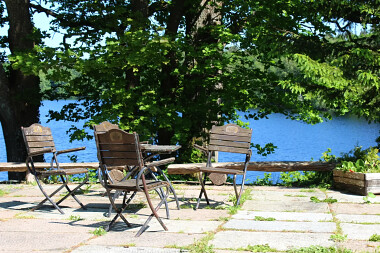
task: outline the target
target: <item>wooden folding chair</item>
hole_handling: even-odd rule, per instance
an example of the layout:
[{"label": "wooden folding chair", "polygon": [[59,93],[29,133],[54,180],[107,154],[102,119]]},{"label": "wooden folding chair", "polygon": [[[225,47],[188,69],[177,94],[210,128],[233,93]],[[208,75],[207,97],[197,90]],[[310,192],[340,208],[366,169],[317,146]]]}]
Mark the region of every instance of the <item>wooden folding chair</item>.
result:
[{"label": "wooden folding chair", "polygon": [[[233,175],[233,182],[236,199],[236,205],[239,205],[242,192],[243,192],[248,162],[249,162],[251,155],[251,151],[250,147],[252,131],[251,129],[245,129],[235,124],[229,124],[222,126],[213,126],[210,132],[209,141],[208,145],[205,146],[193,145],[198,149],[205,153],[207,156],[207,161],[206,166],[199,169],[199,180],[201,185],[201,189],[195,209],[199,207],[200,202],[204,193],[207,204],[210,204],[206,191],[205,184],[207,176],[211,173],[226,174]],[[216,168],[212,167],[212,159],[213,155],[216,151],[234,153],[246,154],[245,162],[243,171],[239,170],[223,168]],[[238,191],[236,183],[236,175],[243,175],[240,191]]]},{"label": "wooden folding chair", "polygon": [[[108,175],[109,183],[111,184],[113,183],[122,181],[125,177],[125,176],[123,172],[128,171],[128,169],[125,165],[121,167],[109,167],[107,171]],[[105,121],[97,125],[94,125],[94,138],[95,136],[96,146],[99,142],[97,140],[97,134],[104,133],[112,129],[119,129],[119,125],[113,124],[107,121]],[[98,171],[98,175],[99,181],[103,186],[104,188],[101,170],[101,168],[99,165]],[[118,198],[122,192],[120,191],[115,191],[113,197],[114,200]],[[112,206],[110,203],[109,210],[106,216],[110,217],[112,212]],[[99,153],[97,155],[99,160],[100,160]],[[106,194],[104,192],[103,196]],[[99,148],[97,147],[98,152]]]},{"label": "wooden folding chair", "polygon": [[[88,170],[83,168],[64,169],[60,168],[58,160],[58,155],[86,149],[83,147],[57,151],[56,150],[50,127],[48,128],[36,123],[28,127],[23,127],[21,128],[27,151],[26,165],[30,173],[34,176],[38,186],[45,197],[46,198],[31,210],[33,211],[39,208],[48,200],[61,214],[65,214],[58,205],[68,197],[72,196],[84,210],[86,209],[82,203],[78,199],[75,194],[78,189],[88,181]],[[44,189],[40,181],[40,178],[45,178],[51,176],[59,176],[62,181],[62,185],[52,193],[49,195]],[[52,155],[50,168],[43,170],[37,170],[34,165],[33,157],[50,153]],[[85,174],[85,177],[81,183],[73,189],[70,189],[68,185],[68,175]],[[69,192],[55,203],[52,199],[53,196],[64,188]]]},{"label": "wooden folding chair", "polygon": [[[107,171],[108,175],[109,183],[113,183],[121,181],[127,178],[135,172],[130,171],[130,167],[124,166],[122,167],[108,167]],[[97,125],[94,125],[94,134],[96,142],[96,145],[98,145],[97,134],[104,133],[109,130],[114,129],[119,129],[119,126],[111,123],[107,121],[105,121]],[[170,183],[170,190],[173,194],[177,205],[178,210],[180,209],[179,202],[173,186],[170,181],[167,177],[159,168],[156,167],[152,170],[156,171],[164,177],[166,181]],[[113,196],[114,200],[118,198],[122,192],[116,190]],[[168,220],[170,216],[168,204],[165,201],[165,206]],[[102,174],[99,166],[98,174],[99,180],[102,185],[103,181],[101,177]],[[156,180],[158,179],[150,168],[147,172]],[[106,216],[110,217],[112,210],[112,205],[110,204],[108,215]],[[148,144],[148,142],[140,142],[140,144]],[[127,176],[121,171],[128,172]],[[143,161],[146,161],[145,156]],[[99,158],[99,152],[98,155]]]},{"label": "wooden folding chair", "polygon": [[[138,134],[125,132],[119,129],[112,129],[104,133],[97,134],[97,145],[103,182],[105,188],[111,204],[116,212],[115,216],[106,228],[108,232],[119,217],[130,227],[132,226],[122,214],[132,200],[135,196],[137,192],[143,192],[150,208],[152,213],[145,222],[136,235],[136,237],[140,236],[146,229],[150,221],[154,216],[158,220],[162,227],[167,231],[167,228],[157,213],[159,209],[166,201],[170,191],[170,185],[168,181],[154,180],[146,180],[145,173],[150,167],[163,165],[174,161],[174,158],[170,158],[145,164],[142,155]],[[128,166],[134,168],[136,173],[130,174],[132,178],[112,183],[111,184],[109,179],[108,168],[115,166]],[[122,191],[124,195],[121,208],[117,207],[114,199],[111,194],[112,190]],[[156,207],[154,207],[150,197],[150,191],[155,190],[160,196],[160,201]],[[127,200],[127,194],[130,194],[129,198]]]}]

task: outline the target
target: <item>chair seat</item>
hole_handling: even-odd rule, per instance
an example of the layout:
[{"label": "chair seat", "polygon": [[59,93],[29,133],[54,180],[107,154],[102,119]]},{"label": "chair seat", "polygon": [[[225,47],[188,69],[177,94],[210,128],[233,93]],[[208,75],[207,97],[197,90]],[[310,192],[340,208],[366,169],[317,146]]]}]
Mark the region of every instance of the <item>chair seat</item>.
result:
[{"label": "chair seat", "polygon": [[77,174],[88,173],[88,170],[84,168],[75,168],[71,169],[62,169],[44,170],[37,171],[38,175],[44,176],[61,175],[72,175]]},{"label": "chair seat", "polygon": [[200,167],[199,170],[201,172],[212,173],[227,174],[238,175],[242,175],[245,173],[241,170],[231,169],[222,168],[206,167]]},{"label": "chair seat", "polygon": [[[136,186],[136,180],[134,179],[129,179],[131,180],[127,180],[119,182],[113,184],[109,184],[108,187],[110,189],[122,190],[131,191],[138,191],[138,189]],[[151,190],[162,187],[169,186],[169,183],[165,181],[146,180],[147,188],[149,190]],[[140,180],[140,187],[143,188],[142,180]]]}]

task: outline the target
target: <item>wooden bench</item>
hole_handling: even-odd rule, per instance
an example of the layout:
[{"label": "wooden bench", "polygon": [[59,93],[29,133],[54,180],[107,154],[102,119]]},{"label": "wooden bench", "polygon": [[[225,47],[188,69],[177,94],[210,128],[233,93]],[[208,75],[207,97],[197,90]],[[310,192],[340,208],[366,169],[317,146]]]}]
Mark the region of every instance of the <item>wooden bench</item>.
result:
[{"label": "wooden bench", "polygon": [[[291,162],[287,161],[281,161],[277,162],[249,162],[247,169],[249,171],[279,172],[300,171],[331,171],[335,168],[336,164],[332,163],[316,161],[312,162],[308,161],[295,161]],[[200,167],[205,166],[205,163],[193,163],[191,164],[170,164],[168,167],[168,174],[192,174],[197,173]],[[243,170],[244,162],[225,162],[223,163],[213,163],[213,167],[219,167],[231,169]]]}]

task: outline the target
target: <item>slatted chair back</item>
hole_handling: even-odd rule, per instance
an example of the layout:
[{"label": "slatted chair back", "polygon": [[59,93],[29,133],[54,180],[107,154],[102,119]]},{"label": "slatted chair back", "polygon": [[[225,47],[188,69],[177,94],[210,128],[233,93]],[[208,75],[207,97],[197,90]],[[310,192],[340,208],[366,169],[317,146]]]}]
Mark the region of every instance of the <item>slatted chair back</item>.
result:
[{"label": "slatted chair back", "polygon": [[97,133],[103,133],[109,130],[114,129],[119,129],[119,126],[117,124],[113,124],[107,121],[105,121],[99,124],[94,126],[94,131]]},{"label": "slatted chair back", "polygon": [[252,129],[245,129],[241,127],[234,124],[229,124],[222,126],[213,126],[210,132],[210,139],[208,149],[210,151],[216,151],[247,154],[250,152],[250,146],[252,133]]},{"label": "slatted chair back", "polygon": [[35,123],[28,127],[21,127],[22,131],[25,145],[26,145],[28,155],[35,152],[39,152],[50,148],[51,152],[55,152],[56,150],[51,130],[49,127],[45,127],[39,124]]},{"label": "slatted chair back", "polygon": [[[119,126],[115,124],[113,124],[107,121],[105,121],[97,125],[94,125],[94,134],[96,142],[96,145],[98,145],[97,135],[103,133],[104,133],[112,129],[119,129]],[[99,150],[101,150],[97,147],[99,161],[100,161],[100,157]]]},{"label": "slatted chair back", "polygon": [[102,166],[110,167],[119,166],[136,166],[143,167],[143,159],[140,147],[138,133],[127,133],[122,130],[118,129],[112,129],[104,133],[97,134],[99,153],[99,160]]}]

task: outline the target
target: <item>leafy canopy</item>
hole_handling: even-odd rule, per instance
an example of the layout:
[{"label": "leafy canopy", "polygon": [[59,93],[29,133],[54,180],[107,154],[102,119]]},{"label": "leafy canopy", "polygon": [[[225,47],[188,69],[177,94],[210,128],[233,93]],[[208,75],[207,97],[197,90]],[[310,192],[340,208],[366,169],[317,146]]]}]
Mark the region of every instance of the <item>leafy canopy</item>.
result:
[{"label": "leafy canopy", "polygon": [[[65,0],[61,1],[45,1],[54,13],[52,30],[65,35],[59,48],[35,47],[35,54],[20,55],[12,59],[23,71],[37,72],[42,71],[55,84],[45,95],[52,99],[76,97],[79,102],[66,106],[61,112],[51,112],[52,119],[87,120],[86,127],[106,120],[117,123],[125,130],[139,132],[143,139],[151,138],[160,144],[179,143],[188,151],[194,138],[198,137],[213,124],[238,120],[236,109],[247,113],[247,117],[259,119],[271,113],[282,113],[293,119],[303,120],[309,123],[317,123],[331,118],[333,114],[353,113],[370,121],[380,122],[379,87],[379,1],[320,0],[256,1],[249,0],[221,1],[195,0],[165,1],[132,0],[94,1]],[[81,129],[76,129],[75,138],[84,138],[87,134]],[[259,145],[255,145],[261,153],[265,153]],[[259,109],[252,114],[250,108]]]}]

